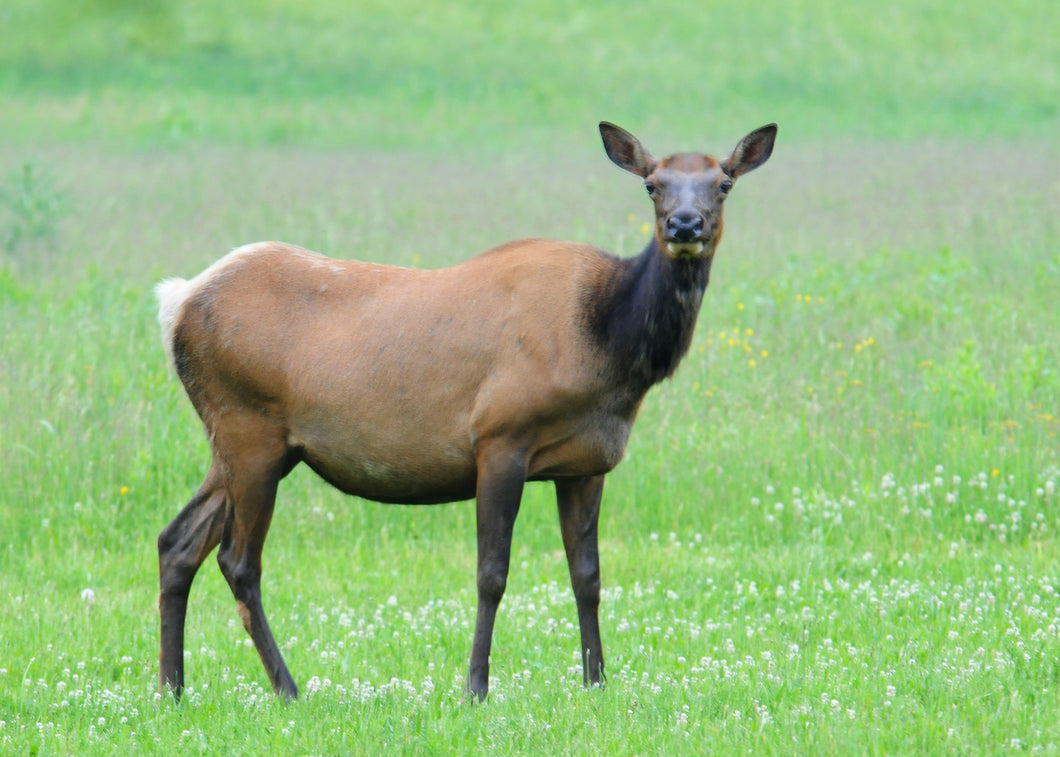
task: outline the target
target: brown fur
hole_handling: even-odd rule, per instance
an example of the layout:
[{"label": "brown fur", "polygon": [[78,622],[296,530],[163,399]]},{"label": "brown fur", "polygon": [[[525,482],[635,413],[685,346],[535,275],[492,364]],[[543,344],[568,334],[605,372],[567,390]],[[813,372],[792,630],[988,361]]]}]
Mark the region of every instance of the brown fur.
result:
[{"label": "brown fur", "polygon": [[185,303],[173,341],[179,374],[210,435],[226,435],[225,419],[244,410],[255,415],[255,423],[274,426],[277,444],[303,457],[320,475],[344,491],[374,500],[414,503],[469,499],[475,495],[476,449],[483,440],[502,437],[526,450],[528,478],[605,474],[619,461],[634,407],[627,399],[619,409],[597,406],[610,387],[610,377],[600,370],[603,360],[581,309],[583,294],[616,263],[587,246],[528,239],[506,245],[453,268],[428,271],[332,260],[282,243],[263,243],[241,253],[197,288]]},{"label": "brown fur", "polygon": [[[183,626],[190,583],[205,556],[219,544],[219,562],[275,689],[284,697],[298,694],[268,627],[260,597],[261,554],[279,481],[301,461],[342,491],[373,500],[417,504],[477,498],[479,608],[467,689],[479,698],[487,695],[490,640],[496,611],[505,587],[513,526],[525,480],[555,480],[562,531],[581,623],[586,683],[602,682],[603,664],[598,624],[599,572],[596,529],[603,478],[621,459],[639,404],[649,386],[672,372],[687,348],[721,229],[721,183],[767,160],[776,127],[749,134],[727,161],[686,153],[655,163],[634,138],[611,124],[600,126],[614,162],[656,184],[657,235],[638,259],[621,260],[586,245],[537,239],[512,242],[451,268],[425,271],[328,258],[284,243],[268,242],[240,248],[191,281],[172,279],[159,285],[160,313],[168,352],[210,438],[213,462],[200,491],[159,537],[162,630],[161,681],[179,693],[183,685]],[[700,229],[693,238],[667,236],[675,214]]]}]

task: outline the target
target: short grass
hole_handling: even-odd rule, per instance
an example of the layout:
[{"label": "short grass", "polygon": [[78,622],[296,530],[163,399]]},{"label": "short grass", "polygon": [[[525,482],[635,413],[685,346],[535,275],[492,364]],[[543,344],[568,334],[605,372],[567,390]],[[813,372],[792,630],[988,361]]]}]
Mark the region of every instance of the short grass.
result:
[{"label": "short grass", "polygon": [[[0,15],[25,34],[5,35],[0,92],[18,108],[0,124],[0,232],[36,213],[42,221],[5,252],[0,277],[0,443],[5,463],[0,509],[0,740],[4,753],[213,753],[818,754],[1060,752],[1060,516],[1060,339],[1054,290],[1060,273],[1059,204],[1055,49],[1041,33],[1050,3],[1006,3],[1004,25],[989,5],[889,4],[884,24],[810,4],[708,8],[683,27],[630,8],[562,13],[537,1],[495,16],[457,4],[441,15],[414,15],[404,4],[366,5],[355,20],[328,3],[255,5],[247,22],[193,2],[140,15],[121,4],[100,3],[62,48],[42,45],[66,21],[54,5],[8,4]],[[471,506],[387,507],[344,498],[299,469],[283,485],[265,558],[266,609],[304,698],[289,706],[274,700],[212,559],[193,588],[187,643],[189,695],[180,707],[157,694],[156,534],[197,487],[209,457],[197,420],[162,357],[149,285],[164,274],[191,275],[237,243],[280,237],[334,254],[418,266],[448,265],[514,236],[543,235],[586,240],[628,255],[644,244],[649,209],[636,180],[607,163],[593,129],[605,116],[631,128],[659,152],[692,145],[723,153],[745,130],[776,118],[782,133],[773,160],[737,186],[693,348],[676,377],[648,395],[624,462],[609,478],[601,524],[607,688],[582,689],[576,623],[549,486],[529,485],[516,531],[510,583],[497,626],[489,703],[470,707],[461,694],[474,614],[474,515]],[[692,89],[674,33],[708,38],[702,64],[723,87]],[[344,101],[342,62],[357,54],[378,80]],[[551,41],[549,61],[524,63],[512,40]],[[434,46],[415,43],[430,24],[440,32]],[[162,118],[164,98],[183,107]]]}]

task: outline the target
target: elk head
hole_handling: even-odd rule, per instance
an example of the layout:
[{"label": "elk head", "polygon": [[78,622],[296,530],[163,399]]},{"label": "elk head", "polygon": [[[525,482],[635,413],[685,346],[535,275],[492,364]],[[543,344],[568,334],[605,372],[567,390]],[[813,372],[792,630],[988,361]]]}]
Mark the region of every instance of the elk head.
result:
[{"label": "elk head", "polygon": [[730,156],[722,160],[700,153],[677,153],[656,161],[632,134],[609,122],[600,122],[600,131],[608,156],[618,166],[644,179],[646,190],[654,203],[656,216],[655,235],[659,248],[672,258],[698,260],[712,256],[723,233],[723,205],[737,178],[763,164],[771,155],[777,131],[776,124],[767,125],[752,132],[740,141]]}]

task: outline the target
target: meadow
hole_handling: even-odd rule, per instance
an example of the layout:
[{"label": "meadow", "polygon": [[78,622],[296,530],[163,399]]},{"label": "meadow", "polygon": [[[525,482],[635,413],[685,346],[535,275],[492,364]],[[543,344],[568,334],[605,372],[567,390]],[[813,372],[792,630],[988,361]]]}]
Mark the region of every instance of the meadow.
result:
[{"label": "meadow", "polygon": [[[1048,0],[872,3],[616,4],[518,0],[495,10],[457,1],[435,10],[412,2],[231,3],[13,0],[0,13],[0,422],[0,752],[15,754],[297,753],[302,754],[937,754],[1060,753],[1060,332],[1056,292],[1060,274],[1060,52],[1045,30],[1059,19]],[[532,235],[581,240],[630,256],[647,242],[650,207],[637,181],[608,162],[595,129],[602,118],[633,130],[657,155],[685,148],[725,154],[746,131],[775,120],[781,129],[773,159],[735,188],[692,349],[675,376],[647,396],[623,463],[608,477],[600,526],[604,592],[601,621],[608,680],[603,690],[582,688],[577,623],[550,485],[529,484],[515,532],[511,574],[495,631],[490,700],[478,707],[462,700],[474,613],[474,508],[468,504],[410,508],[346,499],[300,468],[282,484],[265,556],[264,605],[303,697],[290,705],[275,700],[213,558],[206,561],[193,589],[187,629],[187,695],[179,706],[157,691],[157,535],[199,485],[210,456],[199,422],[162,354],[151,287],[161,276],[194,274],[237,244],[275,237],[339,256],[422,267],[447,266],[509,239]]]}]

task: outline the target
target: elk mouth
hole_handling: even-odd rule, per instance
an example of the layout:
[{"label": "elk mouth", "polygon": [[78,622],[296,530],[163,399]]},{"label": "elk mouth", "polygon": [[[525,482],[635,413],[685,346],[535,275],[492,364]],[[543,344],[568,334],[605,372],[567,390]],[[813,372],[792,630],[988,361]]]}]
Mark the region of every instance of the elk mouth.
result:
[{"label": "elk mouth", "polygon": [[704,240],[685,241],[672,240],[666,241],[666,247],[671,257],[678,259],[700,257],[703,253],[705,246]]}]

